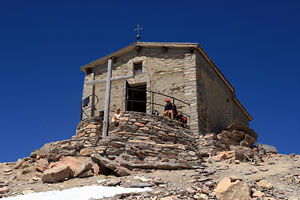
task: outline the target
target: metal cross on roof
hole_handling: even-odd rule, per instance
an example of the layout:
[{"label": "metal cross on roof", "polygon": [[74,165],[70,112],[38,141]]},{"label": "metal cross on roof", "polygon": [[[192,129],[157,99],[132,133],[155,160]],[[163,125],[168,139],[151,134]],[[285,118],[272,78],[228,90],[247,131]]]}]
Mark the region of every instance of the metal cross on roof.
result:
[{"label": "metal cross on roof", "polygon": [[144,29],[140,27],[138,23],[137,26],[137,28],[133,30],[136,31],[137,31],[137,36],[136,37],[138,41],[140,38],[139,31]]}]

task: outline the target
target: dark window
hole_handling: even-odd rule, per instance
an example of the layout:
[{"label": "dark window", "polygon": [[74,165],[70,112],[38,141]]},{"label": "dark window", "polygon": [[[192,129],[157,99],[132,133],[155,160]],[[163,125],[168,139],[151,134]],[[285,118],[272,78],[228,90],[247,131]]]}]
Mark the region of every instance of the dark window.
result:
[{"label": "dark window", "polygon": [[142,62],[138,62],[140,63],[134,63],[134,73],[135,75],[140,74],[143,72],[142,69]]}]

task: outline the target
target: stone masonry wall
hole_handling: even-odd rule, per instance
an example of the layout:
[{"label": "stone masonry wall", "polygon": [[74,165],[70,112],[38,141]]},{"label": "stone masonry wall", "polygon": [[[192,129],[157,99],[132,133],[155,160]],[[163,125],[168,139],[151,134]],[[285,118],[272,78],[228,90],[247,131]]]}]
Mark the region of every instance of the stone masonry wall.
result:
[{"label": "stone masonry wall", "polygon": [[105,158],[121,163],[126,163],[126,165],[132,168],[163,169],[174,169],[197,168],[201,161],[201,156],[197,152],[197,141],[189,129],[182,127],[180,123],[175,121],[170,121],[158,116],[149,115],[144,113],[126,112],[121,119],[119,127],[114,129],[109,132],[109,137],[101,138],[101,131],[102,123],[96,118],[84,120],[78,124],[76,135],[71,139],[47,144],[39,150],[33,153],[35,157],[42,157],[47,159],[48,161],[53,162],[60,160],[64,156],[90,156],[94,154],[98,154]]},{"label": "stone masonry wall", "polygon": [[163,169],[167,170],[203,168],[202,162],[209,158],[212,162],[226,159],[243,161],[252,160],[258,158],[258,149],[253,145],[256,141],[257,135],[253,130],[241,125],[232,124],[227,129],[217,134],[213,133],[202,136],[195,137],[189,129],[179,122],[171,120],[158,116],[135,112],[125,112],[121,118],[119,127],[115,127],[111,126],[108,137],[101,138],[102,121],[96,117],[84,120],[79,123],[77,128],[76,135],[70,139],[46,144],[40,149],[33,151],[28,159],[18,160],[16,168],[20,167],[28,160],[34,165],[38,177],[42,177],[42,181],[49,183],[60,181],[76,177],[86,177],[100,174],[122,176],[130,175],[134,171],[138,171],[148,169]]},{"label": "stone masonry wall", "polygon": [[[190,106],[175,100],[175,103],[178,110],[185,113],[190,116],[189,124],[195,136],[212,132],[218,132],[224,129],[232,123],[242,124],[248,127],[248,119],[233,99],[232,93],[212,68],[205,58],[197,52],[187,49],[169,48],[166,52],[161,48],[142,48],[140,52],[136,51],[132,51],[117,58],[112,68],[112,77],[131,75],[134,78],[112,81],[111,100],[110,110],[112,115],[116,108],[121,108],[124,112],[125,108],[125,80],[132,86],[142,84],[146,84],[146,89],[152,91],[159,92],[168,95],[173,96],[190,104]],[[97,111],[95,113],[97,116],[99,110],[104,110],[105,92],[105,82],[95,84],[94,86],[85,84],[84,89],[83,98],[94,92],[99,97],[99,102],[96,106]],[[158,110],[162,115],[163,111],[163,107],[153,105],[148,102],[153,102],[164,105],[166,97],[155,94],[153,95],[147,92],[146,97],[148,104],[146,107],[148,114],[153,110]],[[86,75],[85,81],[106,79],[106,73],[107,65],[106,63],[93,69],[91,74]],[[143,73],[134,75],[134,63],[142,62],[143,68]],[[87,113],[89,117],[94,115],[89,109]]]},{"label": "stone masonry wall", "polygon": [[[147,90],[158,92],[172,96],[189,103],[196,100],[193,95],[191,88],[187,83],[191,83],[192,79],[185,71],[187,67],[191,70],[196,65],[194,61],[186,58],[185,55],[188,51],[187,49],[170,49],[164,53],[161,48],[145,48],[139,52],[133,51],[119,57],[113,65],[112,77],[133,75],[133,67],[134,63],[142,62],[143,66],[143,73],[136,75],[132,78],[126,79],[130,85],[135,85],[143,83],[146,84]],[[112,81],[111,106],[110,105],[111,114],[119,106],[123,111],[125,108],[125,79],[121,80]],[[100,102],[96,106],[97,110],[104,110],[105,90],[105,83],[99,83],[95,85],[95,93],[98,97]],[[93,69],[94,77],[92,77],[96,80],[106,79],[106,75],[107,63]],[[160,95],[147,93],[147,103],[152,101],[164,105],[166,97]],[[179,110],[190,115],[192,110],[197,110],[191,108],[191,107],[178,101],[175,101],[178,111]],[[147,104],[147,114],[153,109],[158,110],[162,114],[164,108],[156,105]],[[84,94],[91,93],[92,91],[92,86],[85,86],[84,90]],[[196,114],[193,114],[193,120],[190,121],[197,124],[197,119]]]},{"label": "stone masonry wall", "polygon": [[197,52],[197,76],[198,100],[199,108],[198,112],[201,123],[205,128],[206,133],[210,131],[218,132],[224,129],[228,126],[233,123],[242,124],[248,127],[248,120],[245,115],[233,100],[233,97],[231,92],[221,79],[217,76],[215,71],[211,67],[209,63],[203,58],[204,57]]}]

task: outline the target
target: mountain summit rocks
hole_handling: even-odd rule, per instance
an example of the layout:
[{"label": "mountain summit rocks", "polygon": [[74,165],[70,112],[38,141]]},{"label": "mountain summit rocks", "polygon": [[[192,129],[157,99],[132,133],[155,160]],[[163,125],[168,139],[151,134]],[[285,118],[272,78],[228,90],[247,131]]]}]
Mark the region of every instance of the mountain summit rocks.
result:
[{"label": "mountain summit rocks", "polygon": [[[120,121],[120,125],[110,130],[108,137],[102,138],[100,135],[102,123],[96,118],[85,120],[80,122],[77,129],[77,134],[70,139],[46,144],[40,149],[33,151],[28,158],[20,159],[15,163],[0,164],[0,176],[4,177],[0,181],[0,197],[21,194],[25,191],[44,191],[50,188],[59,190],[72,187],[93,184],[99,184],[108,186],[137,187],[151,187],[154,191],[150,194],[134,194],[119,196],[112,199],[124,198],[133,199],[138,196],[147,199],[218,199],[249,199],[273,197],[277,199],[285,199],[280,197],[299,195],[288,191],[295,191],[300,182],[299,170],[300,169],[299,155],[292,154],[288,156],[272,153],[254,145],[258,135],[250,128],[233,124],[219,133],[208,133],[202,136],[194,136],[190,130],[177,121],[171,121],[158,116],[149,115],[144,113],[126,112]],[[289,162],[295,162],[299,164],[299,169],[297,164],[290,165]],[[283,183],[279,187],[278,182]]]},{"label": "mountain summit rocks", "polygon": [[[42,178],[42,182],[54,182],[61,181],[79,176],[88,176],[102,174],[114,174],[118,176],[126,176],[132,174],[129,172],[136,168],[144,170],[155,169],[173,170],[178,169],[194,169],[201,168],[201,163],[205,157],[212,157],[215,161],[230,160],[235,160],[244,161],[258,158],[258,149],[252,145],[256,142],[257,135],[252,129],[240,125],[232,124],[225,130],[217,134],[213,133],[209,133],[197,139],[188,128],[182,126],[180,122],[167,120],[163,117],[134,112],[126,112],[120,120],[120,126],[110,131],[109,136],[105,138],[100,137],[102,123],[99,119],[95,118],[83,120],[78,124],[76,135],[70,139],[46,144],[40,149],[32,152],[30,156],[32,161],[36,164],[36,171],[43,173]],[[17,167],[22,166],[22,161],[18,161]]]}]

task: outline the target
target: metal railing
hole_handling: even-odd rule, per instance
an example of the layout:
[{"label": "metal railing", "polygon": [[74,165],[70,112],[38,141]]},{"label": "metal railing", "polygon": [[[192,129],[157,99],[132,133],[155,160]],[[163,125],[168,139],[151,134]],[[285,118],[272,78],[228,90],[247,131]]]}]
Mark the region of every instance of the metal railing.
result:
[{"label": "metal railing", "polygon": [[[188,103],[175,97],[158,92],[148,90],[144,89],[132,88],[127,88],[127,96],[129,91],[129,90],[138,91],[147,92],[151,94],[151,101],[147,101],[131,100],[126,97],[126,101],[128,102],[128,101],[133,103],[134,102],[139,103],[143,103],[152,105],[151,109],[151,113],[152,113],[154,109],[154,105],[161,106],[159,107],[164,107],[166,106],[155,102],[154,98],[154,94],[155,94],[166,97],[171,99],[173,104],[176,105],[175,102],[176,101],[177,101],[189,106],[190,108],[190,103]],[[190,118],[190,116],[188,114],[181,111],[178,113],[180,113]]]},{"label": "metal railing", "polygon": [[[164,107],[166,106],[155,102],[154,97],[155,94],[158,95],[166,97],[171,99],[173,104],[176,105],[176,101],[180,102],[190,107],[190,103],[188,103],[182,100],[175,97],[158,92],[148,90],[144,89],[132,88],[127,88],[126,94],[128,95],[129,90],[136,91],[141,91],[143,92],[150,93],[152,101],[143,101],[128,99],[126,96],[125,99],[126,100],[125,104],[129,102],[134,103],[134,102],[139,103],[150,104],[151,106],[151,113],[156,109],[154,109],[154,105],[162,107]],[[96,110],[96,106],[99,102],[99,99],[97,95],[95,95],[93,96],[92,94],[88,96],[83,100],[81,102],[81,114],[80,119],[82,120],[84,114],[87,118],[91,117],[84,111],[86,110],[90,110],[92,114]],[[92,98],[90,105],[88,105],[84,107],[84,100],[89,99],[87,98]],[[181,113],[183,115],[188,117],[189,119],[188,121],[190,121],[190,117],[191,116],[186,113],[179,110],[181,109],[178,109],[179,112],[177,113]]]},{"label": "metal railing", "polygon": [[[95,95],[91,94],[81,101],[81,113],[80,120],[84,119],[83,118],[83,114],[84,115],[88,118],[89,118],[89,116],[85,111],[85,110],[90,109],[91,109],[91,113],[92,112],[96,110],[95,106],[99,103],[99,99],[97,95]],[[89,104],[91,105],[86,105],[85,107],[84,102],[87,98],[88,99],[92,98],[91,102],[95,101],[96,99],[96,102]],[[94,95],[95,99],[94,101],[93,97]],[[90,100],[89,101],[90,103]]]}]

